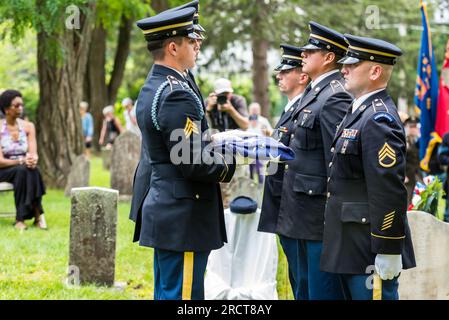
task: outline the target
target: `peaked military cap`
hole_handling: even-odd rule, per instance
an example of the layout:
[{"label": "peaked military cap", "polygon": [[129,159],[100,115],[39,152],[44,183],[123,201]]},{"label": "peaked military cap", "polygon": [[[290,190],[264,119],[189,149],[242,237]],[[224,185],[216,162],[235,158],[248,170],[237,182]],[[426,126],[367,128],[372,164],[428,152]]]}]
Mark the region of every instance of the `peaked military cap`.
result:
[{"label": "peaked military cap", "polygon": [[310,33],[308,43],[306,46],[302,47],[303,50],[316,50],[321,49],[328,50],[341,55],[345,54],[347,50],[347,44],[343,35],[336,31],[327,27],[321,25],[313,21],[310,21],[309,24]]},{"label": "peaked military cap", "polygon": [[280,71],[287,70],[302,66],[302,58],[301,54],[304,50],[301,48],[294,46],[286,44],[283,44],[279,47],[281,47],[282,51],[281,63],[275,68],[275,71]]},{"label": "peaked military cap", "polygon": [[393,65],[395,64],[398,57],[402,55],[401,49],[394,45],[385,41],[378,39],[356,36],[348,34],[344,34],[345,37],[349,45],[348,50],[345,57],[340,60],[339,63],[346,64],[354,64],[363,61],[372,61],[384,64]]},{"label": "peaked military cap", "polygon": [[147,41],[165,40],[172,37],[181,36],[185,36],[194,39],[202,39],[199,35],[194,32],[193,18],[196,11],[195,8],[190,7],[174,11],[165,11],[155,16],[143,19],[138,21],[137,25],[143,32]]},{"label": "peaked military cap", "polygon": [[199,24],[199,0],[195,0],[186,4],[167,10],[168,11],[176,11],[187,8],[194,8],[195,10],[193,21],[195,32],[199,33],[203,33],[207,31]]},{"label": "peaked military cap", "polygon": [[230,209],[232,213],[241,214],[251,214],[256,212],[257,210],[257,202],[249,197],[243,196],[239,196],[232,200],[230,204]]}]

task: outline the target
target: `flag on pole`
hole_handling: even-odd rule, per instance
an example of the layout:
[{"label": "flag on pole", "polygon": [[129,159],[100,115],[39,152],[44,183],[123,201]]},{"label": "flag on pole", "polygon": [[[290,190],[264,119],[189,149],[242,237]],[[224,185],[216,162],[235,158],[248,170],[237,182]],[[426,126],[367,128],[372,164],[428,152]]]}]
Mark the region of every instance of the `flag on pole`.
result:
[{"label": "flag on pole", "polygon": [[437,117],[435,126],[435,130],[441,138],[445,133],[449,132],[449,38],[448,40],[446,50],[445,59],[441,73],[439,89],[439,93],[437,105]]},{"label": "flag on pole", "polygon": [[438,142],[441,142],[441,138],[435,130],[437,114],[438,82],[438,77],[431,39],[431,34],[426,4],[421,0],[420,5],[422,16],[422,21],[423,29],[421,41],[421,47],[418,62],[417,76],[415,96],[415,104],[420,116],[421,126],[420,151],[419,153],[421,161],[420,165],[423,170],[428,171],[429,169],[428,164],[434,148]]}]

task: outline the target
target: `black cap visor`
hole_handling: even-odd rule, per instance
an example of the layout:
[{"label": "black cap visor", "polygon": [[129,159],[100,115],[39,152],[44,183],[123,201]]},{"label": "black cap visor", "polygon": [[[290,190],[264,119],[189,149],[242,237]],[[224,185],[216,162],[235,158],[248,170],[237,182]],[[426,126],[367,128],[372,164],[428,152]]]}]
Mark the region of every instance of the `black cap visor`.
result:
[{"label": "black cap visor", "polygon": [[278,65],[274,70],[279,72],[282,71],[289,70],[299,67],[299,65],[295,65],[297,66],[282,63]]},{"label": "black cap visor", "polygon": [[309,43],[308,44],[300,48],[303,50],[320,50],[323,49],[313,44]]},{"label": "black cap visor", "polygon": [[203,40],[204,38],[198,33],[193,31],[188,33],[187,33],[186,37],[191,38],[189,39],[199,40]]},{"label": "black cap visor", "polygon": [[342,64],[347,65],[359,63],[361,60],[357,58],[349,56],[346,56],[344,57],[337,62],[340,64]]},{"label": "black cap visor", "polygon": [[206,32],[206,30],[198,23],[194,23],[194,27],[195,31],[200,32]]}]

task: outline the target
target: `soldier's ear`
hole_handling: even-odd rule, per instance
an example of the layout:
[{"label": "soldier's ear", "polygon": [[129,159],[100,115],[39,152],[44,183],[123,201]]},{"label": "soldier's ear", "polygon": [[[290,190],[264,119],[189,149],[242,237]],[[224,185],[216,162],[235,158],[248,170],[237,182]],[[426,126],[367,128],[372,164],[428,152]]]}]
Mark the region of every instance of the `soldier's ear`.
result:
[{"label": "soldier's ear", "polygon": [[309,82],[309,78],[308,74],[304,73],[300,73],[299,82],[301,84],[307,84]]},{"label": "soldier's ear", "polygon": [[174,41],[170,41],[168,45],[167,46],[168,53],[172,55],[172,56],[176,56],[178,50],[176,49],[178,49],[176,43]]},{"label": "soldier's ear", "polygon": [[325,54],[325,62],[323,63],[328,64],[336,63],[336,54],[333,52],[330,51]]},{"label": "soldier's ear", "polygon": [[373,64],[375,65],[372,65],[369,71],[369,76],[370,80],[374,81],[379,80],[382,76],[384,72],[384,71],[381,65],[377,64]]}]

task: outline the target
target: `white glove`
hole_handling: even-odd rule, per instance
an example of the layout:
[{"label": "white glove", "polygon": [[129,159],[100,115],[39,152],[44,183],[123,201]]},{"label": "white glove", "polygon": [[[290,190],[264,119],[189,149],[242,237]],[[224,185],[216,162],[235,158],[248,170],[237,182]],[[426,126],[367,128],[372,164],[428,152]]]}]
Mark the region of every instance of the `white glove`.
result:
[{"label": "white glove", "polygon": [[382,280],[392,280],[393,278],[398,276],[402,269],[402,257],[399,253],[399,255],[377,254],[375,261],[375,267],[376,271],[379,275]]}]

